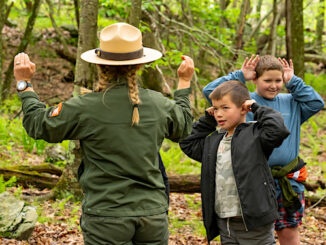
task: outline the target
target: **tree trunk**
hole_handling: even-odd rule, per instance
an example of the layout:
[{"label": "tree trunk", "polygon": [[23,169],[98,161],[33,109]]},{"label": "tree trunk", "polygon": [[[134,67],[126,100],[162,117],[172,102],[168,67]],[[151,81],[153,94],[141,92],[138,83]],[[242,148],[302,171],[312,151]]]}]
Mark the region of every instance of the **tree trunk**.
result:
[{"label": "tree trunk", "polygon": [[291,0],[286,0],[285,7],[286,11],[286,26],[285,30],[286,34],[286,59],[289,60],[292,56],[293,54],[291,42],[292,38],[291,25],[291,15],[292,11],[291,6]]},{"label": "tree trunk", "polygon": [[[5,10],[6,12],[5,3],[7,1],[3,0],[0,0],[0,74],[4,74],[3,73],[2,71],[3,69],[3,59],[4,55],[3,46],[2,30],[4,26],[6,18],[5,17]],[[3,80],[2,75],[0,75],[0,105],[2,100],[2,94],[1,96],[3,89]]]},{"label": "tree trunk", "polygon": [[323,36],[324,24],[325,6],[325,0],[319,0],[318,12],[317,16],[316,29],[316,34],[315,43],[316,49],[318,53],[322,53],[323,41]]},{"label": "tree trunk", "polygon": [[[19,53],[25,51],[30,41],[35,22],[42,0],[35,0],[32,8],[32,12],[28,20],[25,30],[24,35],[18,48],[16,53]],[[1,94],[1,100],[0,102],[2,102],[7,98],[10,91],[11,84],[13,80],[13,75],[14,59],[12,59],[5,74],[5,78],[0,92]]]},{"label": "tree trunk", "polygon": [[296,75],[303,78],[304,76],[304,38],[303,15],[303,0],[289,0],[290,4],[289,8],[296,11],[291,11],[290,18],[290,31],[291,35],[290,38],[290,42],[292,53],[288,58],[293,60],[294,69]]},{"label": "tree trunk", "polygon": [[279,23],[282,13],[283,10],[278,10],[278,5],[276,0],[274,0],[273,5],[273,19],[270,32],[270,36],[269,40],[268,51],[269,54],[274,56],[276,55],[277,37],[277,27]]},{"label": "tree trunk", "polygon": [[75,71],[75,94],[80,94],[80,87],[84,87],[92,90],[94,85],[93,84],[96,79],[96,65],[83,61],[80,57],[82,53],[88,50],[93,49],[97,47],[97,27],[98,5],[98,0],[81,0],[80,22],[77,55]]},{"label": "tree trunk", "polygon": [[[156,91],[163,92],[163,88],[162,84],[164,83],[164,78],[157,69],[151,67],[147,67],[149,68],[143,70],[142,75],[142,82],[144,87],[151,89]],[[141,18],[145,23],[148,23],[150,27],[152,23],[150,18],[145,14],[143,18],[142,13],[142,0],[133,0],[132,3],[127,20],[128,23],[138,28],[139,28]],[[158,46],[157,41],[152,31],[148,32],[142,33],[143,37],[143,44],[148,47],[153,48],[160,50]]]},{"label": "tree trunk", "polygon": [[132,0],[131,7],[129,11],[129,15],[127,21],[130,24],[138,28],[140,23],[142,12],[141,8],[142,6],[142,0]]},{"label": "tree trunk", "polygon": [[[96,79],[96,65],[81,60],[80,55],[86,51],[97,47],[97,22],[98,0],[81,0],[80,24],[77,55],[75,71],[75,82],[74,94],[75,96],[80,94],[80,89],[82,86],[93,90],[93,84]],[[74,188],[78,186],[77,176],[78,168],[81,162],[82,157],[78,141],[70,141],[69,149],[70,157],[63,173],[54,189],[55,196],[59,196],[63,193],[67,191],[73,192],[75,196],[82,196],[81,188]]]},{"label": "tree trunk", "polygon": [[74,195],[74,198],[78,199],[82,199],[83,194],[78,182],[78,169],[81,163],[81,158],[82,160],[80,146],[78,141],[70,141],[69,148],[69,157],[67,163],[67,164],[58,181],[53,189],[54,196],[56,197],[60,197],[66,193],[68,191]]},{"label": "tree trunk", "polygon": [[244,32],[246,21],[246,17],[248,13],[250,10],[250,0],[242,0],[241,8],[239,17],[237,23],[238,23],[236,36],[235,41],[235,48],[236,52],[232,60],[236,62],[238,58],[239,52],[243,47],[243,40]]},{"label": "tree trunk", "polygon": [[49,13],[48,13],[53,27],[57,35],[60,44],[56,50],[57,54],[74,64],[75,64],[76,58],[75,51],[71,52],[69,49],[69,46],[66,39],[64,37],[62,30],[58,27],[56,23],[55,18],[53,15],[54,11],[52,0],[46,0],[46,2],[49,8]]},{"label": "tree trunk", "polygon": [[[142,73],[142,77],[143,87],[151,89],[157,91],[161,92],[164,94],[170,94],[170,90],[167,84],[163,75],[159,69],[157,68],[159,67],[152,68],[154,67],[149,67],[145,69],[144,69]],[[153,22],[151,19],[151,15],[148,12],[144,11],[141,20],[148,24],[151,30],[152,31],[149,31],[143,32],[143,42],[144,46],[156,49],[161,51],[162,49],[159,43],[158,42],[158,38],[154,35],[160,30],[158,30],[154,20]]]},{"label": "tree trunk", "polygon": [[79,29],[80,23],[80,15],[79,11],[80,7],[80,1],[78,0],[74,0],[74,5],[75,15],[77,26],[78,30]]}]

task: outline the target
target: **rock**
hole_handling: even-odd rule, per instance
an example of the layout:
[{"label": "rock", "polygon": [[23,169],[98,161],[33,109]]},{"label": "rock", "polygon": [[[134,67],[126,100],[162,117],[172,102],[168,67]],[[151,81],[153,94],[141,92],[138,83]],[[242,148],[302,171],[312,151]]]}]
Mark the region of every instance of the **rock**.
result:
[{"label": "rock", "polygon": [[55,145],[50,145],[50,146],[46,148],[45,152],[46,158],[46,162],[53,163],[59,162],[63,162],[63,161],[67,160],[66,153],[66,151],[63,146],[62,146],[58,144],[53,144]]},{"label": "rock", "polygon": [[32,233],[34,229],[38,216],[35,207],[25,205],[25,202],[18,199],[13,195],[7,192],[5,192],[0,194],[0,236],[6,238],[13,238],[19,240],[28,240]]}]

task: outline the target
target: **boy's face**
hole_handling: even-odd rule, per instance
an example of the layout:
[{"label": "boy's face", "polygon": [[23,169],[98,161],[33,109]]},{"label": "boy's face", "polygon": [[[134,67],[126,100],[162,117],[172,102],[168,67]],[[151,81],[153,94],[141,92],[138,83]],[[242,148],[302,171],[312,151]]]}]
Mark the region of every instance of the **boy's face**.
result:
[{"label": "boy's face", "polygon": [[258,95],[267,99],[272,99],[276,97],[278,93],[282,90],[283,84],[283,76],[281,71],[277,70],[269,70],[264,72],[261,76],[254,80],[254,82],[256,85],[256,91]]},{"label": "boy's face", "polygon": [[245,122],[245,118],[246,112],[242,107],[237,107],[232,101],[230,95],[225,95],[220,99],[218,100],[214,99],[212,100],[212,104],[214,108],[214,117],[217,122],[219,127],[227,131],[229,135],[233,135],[235,128],[241,123]]}]

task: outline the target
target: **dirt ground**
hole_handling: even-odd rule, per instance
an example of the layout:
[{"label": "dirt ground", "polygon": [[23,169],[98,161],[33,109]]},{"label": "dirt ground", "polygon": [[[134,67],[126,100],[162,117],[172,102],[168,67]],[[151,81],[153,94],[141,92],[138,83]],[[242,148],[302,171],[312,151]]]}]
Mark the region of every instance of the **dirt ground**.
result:
[{"label": "dirt ground", "polygon": [[[30,56],[31,60],[36,64],[37,70],[33,80],[33,85],[42,100],[49,104],[55,104],[72,96],[73,86],[72,80],[68,76],[73,69],[73,65],[67,61],[60,58],[52,58],[53,51],[50,51],[51,46],[41,38],[36,46],[30,47],[26,51]],[[27,241],[19,241],[0,238],[0,244],[7,245],[24,245],[28,244],[35,245],[44,245],[83,244],[82,236],[77,223],[72,229],[68,224],[70,208],[69,205],[66,209],[66,215],[56,217],[59,223],[55,224],[37,224],[31,238]],[[321,245],[326,245],[326,207],[314,207],[306,209],[303,225],[300,228],[302,244]],[[169,245],[194,245],[207,244],[204,237],[195,237],[191,231],[183,230],[176,235],[171,235]],[[4,31],[10,42],[7,42],[6,47],[11,50],[8,53],[8,58],[13,57],[15,48],[18,46],[21,35],[18,31],[5,27]],[[185,222],[189,217],[185,207],[180,200],[184,199],[183,194],[171,193],[171,199],[170,210],[185,210],[184,212],[179,212]],[[53,208],[51,202],[44,202],[43,207],[49,215],[53,214]],[[40,56],[40,51],[36,52],[35,48],[45,50],[49,49],[49,55],[43,52],[43,56]],[[46,32],[42,34],[45,38],[50,34]],[[196,199],[200,198],[199,194],[194,194]],[[15,91],[15,85],[13,84],[12,90]],[[220,244],[217,242],[213,242],[214,245]]]},{"label": "dirt ground", "polygon": [[[56,219],[56,224],[45,223],[43,224],[37,223],[34,231],[29,241],[19,241],[12,239],[6,239],[0,238],[0,244],[3,245],[83,245],[83,240],[80,230],[78,220],[75,224],[71,224],[71,215],[73,207],[72,207],[67,204],[64,211],[59,215],[54,215],[55,211],[56,211],[51,201],[47,201],[43,203],[42,207],[47,215]],[[305,214],[303,224],[300,228],[301,240],[301,245],[326,245],[326,207],[315,207],[313,208],[307,208]],[[202,245],[207,244],[205,238],[196,236],[190,231],[180,226],[180,232],[176,235],[171,235],[169,241],[169,245]],[[184,199],[184,195],[179,193],[171,193],[171,199],[170,212],[174,212],[176,209],[179,216],[178,218],[186,223],[190,220],[189,210]],[[194,199],[198,201],[200,200],[200,194],[193,194]],[[218,241],[213,241],[211,245],[220,245]]]}]

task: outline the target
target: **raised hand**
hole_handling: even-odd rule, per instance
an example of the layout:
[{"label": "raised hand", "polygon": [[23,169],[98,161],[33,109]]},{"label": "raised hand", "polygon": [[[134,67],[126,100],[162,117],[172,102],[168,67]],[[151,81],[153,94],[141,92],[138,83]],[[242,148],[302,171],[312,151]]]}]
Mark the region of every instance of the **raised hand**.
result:
[{"label": "raised hand", "polygon": [[242,105],[242,106],[244,109],[245,110],[248,112],[251,111],[251,107],[253,103],[256,103],[256,101],[252,99],[250,100],[246,100]]},{"label": "raised hand", "polygon": [[36,68],[34,63],[30,61],[29,56],[25,53],[20,53],[16,55],[14,59],[14,74],[16,81],[23,80],[25,80],[30,81],[35,72],[35,70]]},{"label": "raised hand", "polygon": [[207,107],[206,111],[209,115],[214,116],[214,107],[212,106],[208,108]]},{"label": "raised hand", "polygon": [[186,88],[190,87],[190,82],[193,76],[194,72],[194,64],[193,59],[188,56],[184,55],[183,54],[182,59],[183,60],[179,67],[177,71],[179,78],[178,89]]},{"label": "raised hand", "polygon": [[252,55],[250,58],[246,57],[242,65],[241,70],[243,73],[244,77],[246,81],[255,79],[256,77],[256,73],[255,69],[259,60],[259,55]]},{"label": "raised hand", "polygon": [[288,63],[285,58],[278,58],[278,59],[282,65],[283,67],[284,73],[283,78],[284,76],[284,83],[286,83],[290,81],[294,74],[294,71],[292,59],[290,59]]}]

